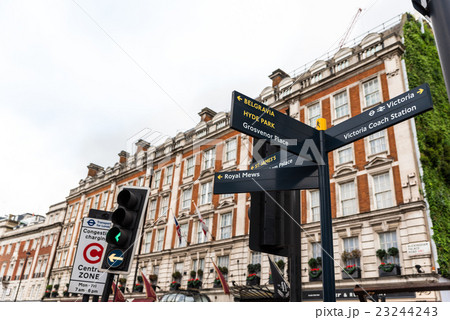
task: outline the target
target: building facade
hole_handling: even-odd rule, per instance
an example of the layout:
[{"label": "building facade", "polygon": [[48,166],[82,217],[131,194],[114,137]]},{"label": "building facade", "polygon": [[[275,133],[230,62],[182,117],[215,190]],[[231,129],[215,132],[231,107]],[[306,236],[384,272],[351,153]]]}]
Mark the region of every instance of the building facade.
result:
[{"label": "building facade", "polygon": [[[44,299],[51,301],[80,299],[64,292],[69,281],[82,220],[93,209],[114,211],[118,191],[124,186],[145,186],[151,188],[142,235],[137,244],[131,273],[119,280],[127,298],[140,298],[144,293],[134,292],[136,283],[141,283],[140,270],[156,284],[158,296],[168,292],[174,280],[186,289],[191,278],[202,280],[201,291],[209,295],[212,301],[233,301],[233,295],[226,295],[215,283],[214,261],[223,270],[230,286],[243,286],[250,271],[248,265],[261,265],[256,270],[262,287],[270,283],[270,271],[267,254],[248,250],[250,194],[214,195],[213,190],[213,172],[247,170],[252,160],[252,138],[230,129],[230,114],[205,108],[199,113],[200,120],[196,127],[168,139],[158,146],[139,139],[133,154],[122,151],[116,164],[105,169],[95,164],[88,165],[88,175],[69,193],[60,225],[51,230],[62,230],[53,244],[54,258],[45,283],[54,293]],[[356,283],[363,286],[421,281],[438,282],[434,257],[430,247],[431,242],[425,202],[421,192],[420,165],[413,118],[329,153],[336,288],[339,300],[357,299],[351,293]],[[353,46],[343,48],[323,60],[319,60],[296,76],[277,69],[269,76],[273,84],[265,88],[257,98],[261,102],[311,126],[322,116],[330,127],[361,113],[409,90],[403,60],[402,21],[396,21],[388,27],[366,35]],[[302,277],[304,300],[320,300],[322,285],[319,272],[310,272],[320,268],[320,211],[318,190],[301,190],[301,233]],[[19,247],[15,257],[13,248],[8,249],[13,241],[27,241],[26,231],[17,230],[4,233],[0,240],[0,256],[0,265],[7,263],[3,274],[16,275],[26,249]],[[387,296],[388,301],[440,301],[439,291]],[[180,225],[181,239],[176,233],[174,216]],[[207,227],[207,232],[203,232],[200,215]],[[350,278],[345,270],[354,270]],[[275,257],[285,262],[287,258]],[[394,268],[389,271],[390,262]]]}]

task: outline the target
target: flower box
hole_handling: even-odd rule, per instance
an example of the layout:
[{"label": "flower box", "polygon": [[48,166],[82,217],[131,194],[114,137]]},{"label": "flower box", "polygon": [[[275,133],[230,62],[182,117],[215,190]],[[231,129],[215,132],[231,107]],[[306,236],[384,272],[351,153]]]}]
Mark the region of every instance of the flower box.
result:
[{"label": "flower box", "polygon": [[170,291],[175,291],[179,289],[181,285],[179,285],[181,284],[174,281],[170,284]]},{"label": "flower box", "polygon": [[310,282],[317,281],[322,281],[322,270],[319,268],[312,268],[309,272],[309,280]]},{"label": "flower box", "polygon": [[214,288],[222,288],[222,285],[219,278],[218,277],[214,280],[213,287]]},{"label": "flower box", "polygon": [[255,274],[250,274],[249,276],[248,274],[246,281],[246,285],[251,286],[255,286],[260,284],[260,277]]},{"label": "flower box", "polygon": [[197,278],[195,279],[189,279],[187,283],[187,288],[190,289],[199,289],[201,287],[202,283],[202,281],[201,281]]},{"label": "flower box", "polygon": [[401,275],[401,270],[399,265],[395,264],[387,263],[389,264],[382,263],[379,267],[379,275],[380,277],[395,276]]},{"label": "flower box", "polygon": [[354,266],[348,266],[344,268],[344,271],[342,271],[342,279],[357,279],[361,278],[361,270],[359,267],[352,265]]}]

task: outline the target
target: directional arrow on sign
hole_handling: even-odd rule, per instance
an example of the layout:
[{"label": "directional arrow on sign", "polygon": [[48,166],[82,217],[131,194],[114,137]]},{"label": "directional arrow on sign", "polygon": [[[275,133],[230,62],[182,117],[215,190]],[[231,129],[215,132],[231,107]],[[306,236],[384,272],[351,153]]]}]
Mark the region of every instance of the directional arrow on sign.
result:
[{"label": "directional arrow on sign", "polygon": [[312,166],[297,166],[282,168],[275,170],[247,170],[227,172],[216,173],[214,181],[214,194],[222,194],[241,193],[266,191],[287,190],[312,189],[318,188],[318,172],[317,165]]},{"label": "directional arrow on sign", "polygon": [[116,254],[115,253],[111,254],[109,257],[108,255],[108,259],[109,259],[111,263],[116,263],[118,261],[122,261],[123,259],[123,257],[121,256],[116,256]]},{"label": "directional arrow on sign", "polygon": [[433,108],[429,86],[425,83],[394,98],[370,109],[345,121],[334,126],[325,131],[326,139],[326,147],[327,153],[331,151],[370,135],[420,114]]},{"label": "directional arrow on sign", "polygon": [[298,155],[302,151],[303,143],[308,139],[312,139],[317,146],[319,142],[319,131],[314,128],[303,123],[238,92],[234,90],[232,99],[231,118],[230,127],[236,130],[256,138],[270,140],[272,144],[276,144]]}]

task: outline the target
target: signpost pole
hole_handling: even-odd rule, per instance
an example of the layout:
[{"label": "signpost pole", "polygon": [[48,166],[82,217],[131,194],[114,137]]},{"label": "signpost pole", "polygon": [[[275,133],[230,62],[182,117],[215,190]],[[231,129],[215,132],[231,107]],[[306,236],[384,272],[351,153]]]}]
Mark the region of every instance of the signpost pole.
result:
[{"label": "signpost pole", "polygon": [[333,260],[333,244],[332,221],[331,207],[330,184],[329,174],[328,155],[325,144],[325,133],[326,125],[322,122],[318,129],[320,132],[320,153],[323,159],[323,165],[318,165],[319,177],[320,209],[321,233],[322,257],[322,269],[323,291],[323,302],[336,302],[335,289],[334,258]]},{"label": "signpost pole", "polygon": [[290,222],[289,234],[290,240],[288,264],[290,285],[290,302],[302,302],[302,292],[301,269],[301,229],[299,228],[300,222],[300,192],[297,190],[287,191],[291,192],[290,203],[287,204],[288,213],[289,211],[296,222]]}]

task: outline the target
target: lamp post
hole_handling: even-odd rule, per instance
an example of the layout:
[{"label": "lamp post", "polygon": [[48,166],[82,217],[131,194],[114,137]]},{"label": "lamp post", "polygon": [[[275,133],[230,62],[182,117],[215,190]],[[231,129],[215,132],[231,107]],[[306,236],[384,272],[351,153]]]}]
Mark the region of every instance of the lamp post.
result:
[{"label": "lamp post", "polygon": [[24,270],[25,270],[28,258],[29,257],[31,253],[30,252],[26,252],[26,256],[23,267],[22,268],[19,281],[18,287],[16,291],[14,302],[16,302],[21,283],[23,276]]}]

